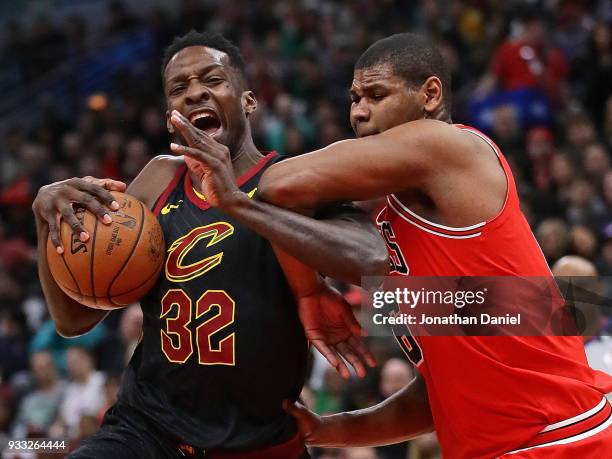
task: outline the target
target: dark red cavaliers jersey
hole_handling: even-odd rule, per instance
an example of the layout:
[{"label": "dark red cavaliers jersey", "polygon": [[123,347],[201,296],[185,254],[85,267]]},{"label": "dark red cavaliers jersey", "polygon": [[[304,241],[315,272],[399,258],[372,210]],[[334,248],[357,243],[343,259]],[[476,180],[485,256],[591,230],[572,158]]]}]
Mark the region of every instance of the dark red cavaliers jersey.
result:
[{"label": "dark red cavaliers jersey", "polygon": [[[471,459],[496,457],[521,447],[543,433],[548,433],[566,420],[589,411],[603,403],[604,394],[612,391],[612,377],[588,366],[581,337],[525,336],[464,337],[456,336],[426,336],[412,337],[408,335],[397,336],[399,343],[416,365],[425,380],[436,429],[445,457]],[[387,207],[377,216],[377,224],[387,244],[391,263],[391,276],[552,276],[544,257],[519,207],[519,200],[510,168],[497,146],[480,132],[466,126],[456,125],[457,129],[462,129],[485,140],[496,153],[507,177],[508,189],[505,203],[499,214],[490,220],[462,228],[449,227],[426,220],[405,206],[394,195],[388,196]],[[406,340],[415,344],[409,347]]]},{"label": "dark red cavaliers jersey", "polygon": [[[183,165],[154,208],[164,232],[166,244],[165,269],[155,287],[141,303],[144,314],[144,335],[126,372],[118,403],[136,411],[168,435],[199,448],[231,450],[251,450],[285,442],[296,434],[295,422],[282,408],[283,399],[296,400],[303,385],[307,359],[307,344],[290,288],[269,242],[248,228],[207,203],[194,192],[187,169]],[[252,196],[263,171],[280,157],[270,154],[237,180],[241,189]]]}]

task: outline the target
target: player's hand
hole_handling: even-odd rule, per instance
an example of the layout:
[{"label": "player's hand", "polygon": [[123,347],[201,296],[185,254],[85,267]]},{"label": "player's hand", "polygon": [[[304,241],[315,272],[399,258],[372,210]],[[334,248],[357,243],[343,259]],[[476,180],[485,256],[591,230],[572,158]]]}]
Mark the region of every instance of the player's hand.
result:
[{"label": "player's hand", "polygon": [[60,225],[62,218],[69,224],[73,232],[83,242],[87,241],[90,236],[76,215],[74,205],[81,206],[96,215],[103,224],[109,224],[113,221],[108,209],[119,210],[119,205],[110,191],[124,192],[126,188],[125,183],[109,179],[100,179],[88,176],[83,178],[73,178],[41,187],[33,203],[32,208],[38,224],[47,224],[52,242],[59,254],[63,254],[64,250],[59,234]]},{"label": "player's hand", "polygon": [[186,117],[174,110],[171,116],[171,122],[180,133],[188,146],[171,143],[170,148],[175,154],[184,155],[187,166],[200,180],[202,192],[212,207],[227,208],[240,202],[248,196],[237,187],[228,147],[218,142],[211,136],[194,126]]},{"label": "player's hand", "polygon": [[320,288],[311,294],[298,299],[298,313],[308,339],[340,374],[345,378],[350,378],[350,372],[344,360],[348,361],[360,378],[366,375],[366,366],[374,367],[376,362],[373,356],[360,341],[363,331],[361,327],[355,318],[350,306],[340,293],[323,282]]}]

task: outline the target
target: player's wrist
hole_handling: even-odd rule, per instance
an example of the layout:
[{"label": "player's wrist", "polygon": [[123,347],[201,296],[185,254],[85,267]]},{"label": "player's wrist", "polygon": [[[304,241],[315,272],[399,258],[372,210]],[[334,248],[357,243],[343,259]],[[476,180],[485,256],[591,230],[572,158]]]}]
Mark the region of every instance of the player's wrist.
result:
[{"label": "player's wrist", "polygon": [[252,207],[252,201],[245,192],[238,189],[227,193],[223,199],[219,201],[219,208],[229,213],[234,212]]}]

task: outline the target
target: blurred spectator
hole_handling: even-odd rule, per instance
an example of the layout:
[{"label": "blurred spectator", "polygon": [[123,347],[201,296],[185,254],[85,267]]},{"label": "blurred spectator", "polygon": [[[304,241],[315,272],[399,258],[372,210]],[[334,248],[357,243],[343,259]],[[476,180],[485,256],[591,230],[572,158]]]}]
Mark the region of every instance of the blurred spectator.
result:
[{"label": "blurred spectator", "polygon": [[572,253],[587,259],[588,260],[594,260],[598,246],[597,236],[591,229],[585,226],[574,226],[570,233],[570,250]]},{"label": "blurred spectator", "polygon": [[125,350],[123,357],[123,363],[125,366],[129,362],[136,347],[142,337],[143,317],[142,310],[139,305],[135,304],[127,307],[123,312],[120,323],[121,340]]},{"label": "blurred spectator", "polygon": [[[584,323],[584,329],[585,349],[590,366],[594,368],[612,374],[612,339],[609,335],[610,329],[610,319],[602,315],[600,305],[591,301],[581,301],[581,296],[578,292],[574,305],[582,316]],[[567,256],[560,259],[552,268],[553,274],[566,280],[570,277],[573,284],[589,293],[596,295],[602,295],[602,286],[595,265],[585,258],[574,256]]]},{"label": "blurred spectator", "polygon": [[49,318],[40,328],[33,337],[30,350],[33,352],[44,350],[50,351],[54,358],[55,363],[62,373],[67,369],[67,353],[70,348],[78,346],[91,349],[101,343],[107,333],[105,324],[101,323],[91,331],[78,337],[68,338],[61,337],[56,331],[54,322]]},{"label": "blurred spectator", "polygon": [[580,160],[582,152],[588,145],[597,141],[597,131],[592,121],[589,116],[583,113],[576,113],[568,117],[565,124],[566,139],[567,139],[569,150],[575,160]]},{"label": "blurred spectator", "polygon": [[501,44],[494,54],[489,71],[481,81],[480,86],[480,91],[485,94],[498,85],[505,90],[532,88],[546,92],[550,100],[560,104],[567,93],[565,86],[569,70],[567,60],[561,51],[550,44],[548,36],[548,26],[545,12],[528,8],[523,13],[517,26],[520,31],[516,39],[510,39]]},{"label": "blurred spectator", "polygon": [[551,264],[566,253],[569,241],[569,234],[567,226],[561,219],[548,219],[541,222],[537,228],[535,234],[545,257],[549,264]]},{"label": "blurred spectator", "polygon": [[67,352],[67,364],[70,381],[66,389],[64,398],[60,406],[59,414],[49,430],[49,435],[54,438],[65,437],[74,438],[78,436],[80,420],[82,416],[90,416],[97,420],[98,414],[104,403],[104,382],[105,378],[103,374],[95,371],[93,357],[87,349],[80,347],[71,347]]},{"label": "blurred spectator", "polygon": [[65,390],[65,382],[60,379],[51,354],[47,350],[31,354],[30,365],[36,388],[22,399],[13,427],[13,435],[17,438],[27,438],[28,436],[43,437],[55,419]]},{"label": "blurred spectator", "polygon": [[442,459],[442,455],[436,434],[432,432],[418,437],[411,442],[412,449],[408,459]]}]

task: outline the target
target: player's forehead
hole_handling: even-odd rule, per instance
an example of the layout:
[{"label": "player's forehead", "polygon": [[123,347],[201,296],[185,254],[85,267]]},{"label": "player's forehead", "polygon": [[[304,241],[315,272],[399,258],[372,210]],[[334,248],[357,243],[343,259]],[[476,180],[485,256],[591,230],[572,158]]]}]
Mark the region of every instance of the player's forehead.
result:
[{"label": "player's forehead", "polygon": [[391,64],[387,62],[385,62],[354,70],[352,85],[351,83],[351,91],[357,92],[366,90],[377,87],[393,87],[403,85],[405,85],[405,81],[400,77],[396,75]]},{"label": "player's forehead", "polygon": [[200,73],[206,70],[216,68],[227,69],[231,68],[229,57],[225,52],[204,46],[189,46],[178,51],[169,61],[165,70],[165,78],[166,82],[185,77],[193,73]]}]

